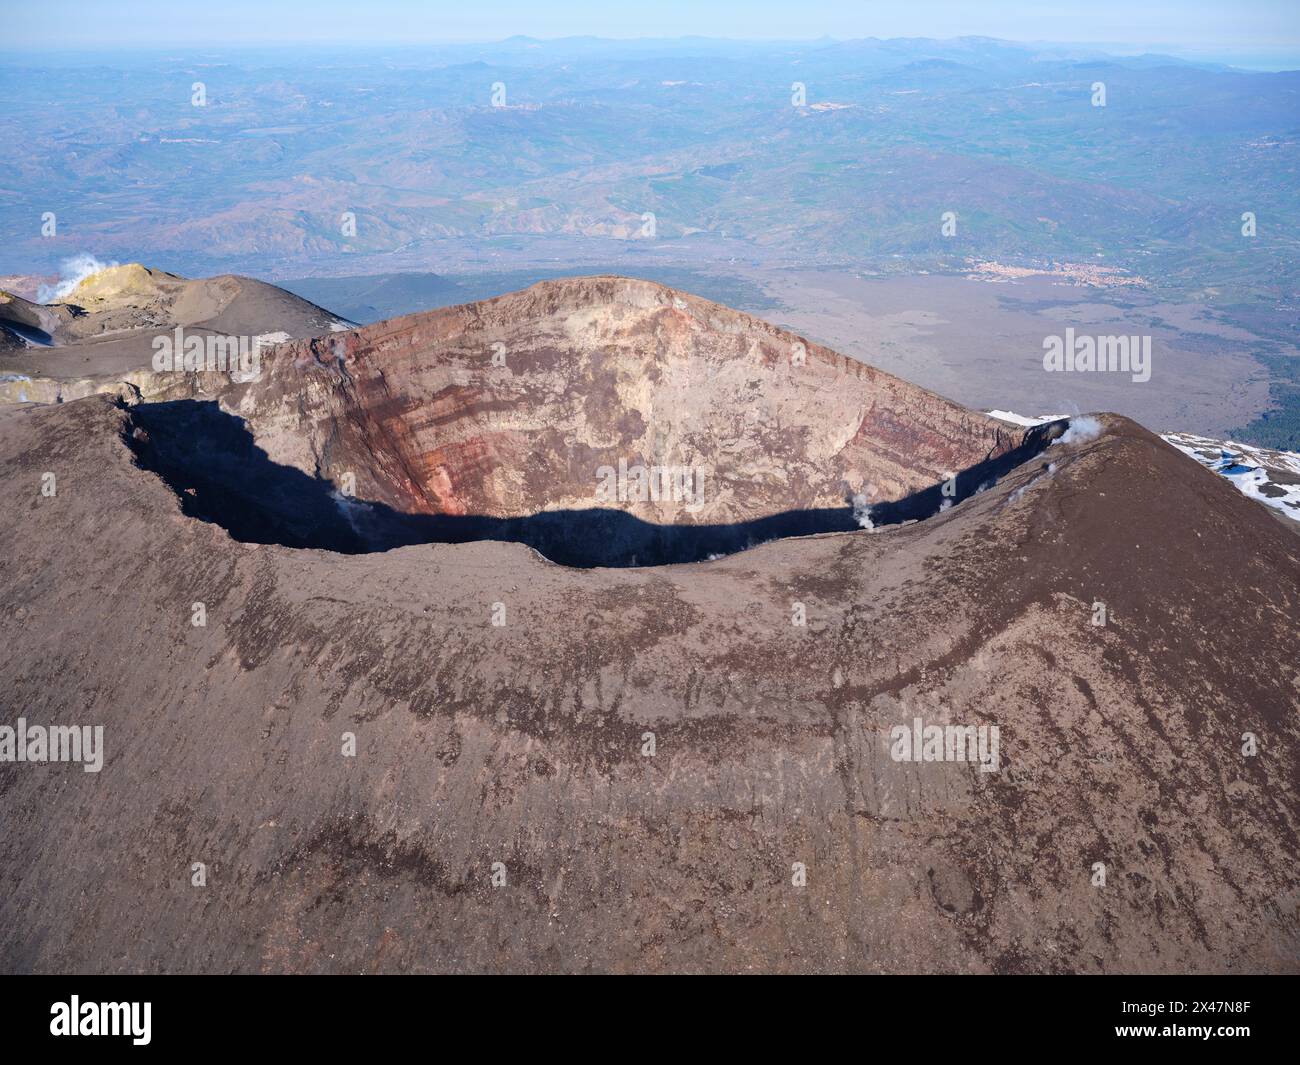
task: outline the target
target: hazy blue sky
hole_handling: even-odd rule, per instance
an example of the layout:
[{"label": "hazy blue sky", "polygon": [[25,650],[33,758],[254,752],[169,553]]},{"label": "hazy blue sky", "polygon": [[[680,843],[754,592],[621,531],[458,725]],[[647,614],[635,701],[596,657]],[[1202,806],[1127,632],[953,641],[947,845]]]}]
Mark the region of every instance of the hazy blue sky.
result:
[{"label": "hazy blue sky", "polygon": [[1294,53],[1300,44],[1300,0],[1161,0],[1152,4],[1127,0],[900,0],[644,0],[456,0],[199,0],[22,0],[6,3],[6,47],[72,47],[303,42],[372,43],[443,41],[491,41],[517,34],[537,36],[679,37],[689,35],[779,39],[983,35],[1010,39],[1164,46],[1164,50],[1221,54],[1232,51]]}]

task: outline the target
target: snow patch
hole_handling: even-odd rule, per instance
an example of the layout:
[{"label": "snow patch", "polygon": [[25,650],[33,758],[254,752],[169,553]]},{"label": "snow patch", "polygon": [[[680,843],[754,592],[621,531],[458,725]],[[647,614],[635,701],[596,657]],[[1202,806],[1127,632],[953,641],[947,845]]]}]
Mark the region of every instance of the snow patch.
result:
[{"label": "snow patch", "polygon": [[1162,433],[1162,439],[1207,468],[1229,480],[1242,494],[1278,511],[1292,520],[1300,521],[1300,454],[1257,447],[1185,433]]},{"label": "snow patch", "polygon": [[986,411],[987,415],[1007,422],[1025,427],[1032,427],[1067,418],[1068,415],[1060,414],[1036,417],[1025,417],[1009,411],[999,410]]}]

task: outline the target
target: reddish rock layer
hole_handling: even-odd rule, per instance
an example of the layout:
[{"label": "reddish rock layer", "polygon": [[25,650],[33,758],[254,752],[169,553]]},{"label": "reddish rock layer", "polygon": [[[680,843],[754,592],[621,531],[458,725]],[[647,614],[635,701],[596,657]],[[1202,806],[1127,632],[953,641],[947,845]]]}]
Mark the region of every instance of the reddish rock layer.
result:
[{"label": "reddish rock layer", "polygon": [[[795,509],[841,507],[854,496],[892,501],[1019,445],[1022,432],[743,313],[648,282],[612,277],[554,280],[499,298],[388,321],[343,334],[279,346],[262,380],[228,397],[225,405],[244,417],[272,458],[343,484],[352,473],[357,495],[407,512],[512,516],[552,509],[613,505],[658,522],[735,522]],[[700,470],[704,501],[688,510],[680,500],[609,500],[598,496],[602,467],[617,469],[619,463]]]}]

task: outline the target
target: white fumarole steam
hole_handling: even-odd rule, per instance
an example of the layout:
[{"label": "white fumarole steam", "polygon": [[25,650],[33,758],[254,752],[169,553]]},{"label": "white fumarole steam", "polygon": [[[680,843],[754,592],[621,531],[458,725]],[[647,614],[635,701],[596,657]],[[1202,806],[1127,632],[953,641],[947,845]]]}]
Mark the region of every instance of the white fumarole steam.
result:
[{"label": "white fumarole steam", "polygon": [[1101,435],[1103,427],[1099,420],[1090,416],[1072,419],[1065,433],[1053,443],[1072,444],[1088,442]]},{"label": "white fumarole steam", "polygon": [[106,263],[99,260],[89,253],[82,253],[63,262],[60,267],[60,280],[54,286],[42,285],[38,288],[37,301],[43,303],[64,299],[87,277],[102,270],[120,265],[115,261]]}]

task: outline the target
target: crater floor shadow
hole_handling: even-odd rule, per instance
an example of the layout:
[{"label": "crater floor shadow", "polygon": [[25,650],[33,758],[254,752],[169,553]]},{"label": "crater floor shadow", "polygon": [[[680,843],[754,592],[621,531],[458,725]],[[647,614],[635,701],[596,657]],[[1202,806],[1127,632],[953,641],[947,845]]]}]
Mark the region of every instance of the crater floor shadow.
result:
[{"label": "crater floor shadow", "polygon": [[[237,541],[356,554],[383,551],[412,544],[499,541],[526,544],[556,563],[579,568],[649,566],[692,562],[732,554],[771,540],[863,528],[852,506],[787,511],[747,522],[724,524],[659,525],[615,509],[558,510],[517,517],[404,514],[384,504],[341,497],[331,482],[276,463],[257,444],[242,419],[222,411],[215,401],[180,400],[131,406],[124,437],[141,467],[154,472],[178,494],[185,515],[221,526]],[[956,503],[1042,450],[1054,435],[1045,432],[1031,437],[1016,451],[961,472],[948,496],[940,483],[898,501],[874,505],[869,512],[873,527],[924,519],[940,511],[946,498]]]}]

